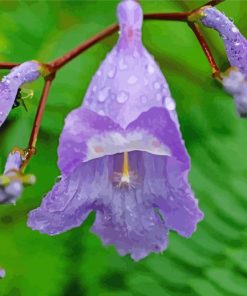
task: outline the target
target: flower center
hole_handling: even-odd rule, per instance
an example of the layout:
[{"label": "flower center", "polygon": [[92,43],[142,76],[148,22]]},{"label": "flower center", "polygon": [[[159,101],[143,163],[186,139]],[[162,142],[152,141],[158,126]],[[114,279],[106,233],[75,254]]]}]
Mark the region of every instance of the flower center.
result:
[{"label": "flower center", "polygon": [[129,152],[124,152],[123,167],[122,171],[122,175],[121,182],[124,182],[129,183],[130,181],[129,168],[128,153]]},{"label": "flower center", "polygon": [[122,172],[114,172],[113,177],[113,184],[118,188],[134,189],[138,183],[138,176],[136,172],[130,171],[129,164],[128,152],[124,152],[123,155],[123,159]]}]

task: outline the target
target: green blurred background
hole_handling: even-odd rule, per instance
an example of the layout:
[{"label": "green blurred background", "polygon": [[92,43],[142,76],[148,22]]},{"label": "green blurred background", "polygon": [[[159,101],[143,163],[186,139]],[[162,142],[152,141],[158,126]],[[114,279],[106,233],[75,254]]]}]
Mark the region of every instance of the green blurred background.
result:
[{"label": "green blurred background", "polygon": [[[190,240],[181,237],[171,232],[168,250],[161,255],[152,255],[136,264],[128,256],[120,257],[113,247],[104,248],[99,238],[88,231],[94,219],[93,213],[82,226],[59,236],[51,237],[30,230],[26,225],[27,213],[39,205],[42,197],[52,186],[59,172],[56,165],[58,138],[62,128],[64,118],[68,112],[80,104],[92,76],[101,62],[117,40],[117,34],[96,45],[59,72],[51,91],[38,142],[38,153],[31,162],[28,171],[37,175],[37,185],[26,189],[22,199],[14,206],[1,206],[0,211],[0,265],[6,269],[7,277],[0,281],[0,296],[7,296],[164,296],[216,296],[247,296],[247,153],[247,121],[237,117],[232,100],[211,77],[210,69],[197,41],[186,24],[156,21],[144,23],[143,38],[145,45],[159,63],[169,83],[173,95],[177,103],[177,109],[184,138],[192,159],[191,183],[206,217]],[[47,62],[57,57],[115,21],[116,1],[0,1],[0,60],[18,62],[35,59]],[[26,147],[42,85],[41,79],[31,85],[35,92],[34,97],[29,104],[29,113],[21,108],[14,109],[0,133],[0,169],[2,170],[8,152],[15,146]],[[141,1],[145,12],[157,12],[182,11],[202,5],[203,1]],[[246,19],[247,15],[247,1],[225,1],[219,8],[232,17],[243,33],[247,35]],[[221,69],[225,70],[228,66],[221,41],[215,32],[204,30]],[[8,73],[1,70],[1,75]]]}]

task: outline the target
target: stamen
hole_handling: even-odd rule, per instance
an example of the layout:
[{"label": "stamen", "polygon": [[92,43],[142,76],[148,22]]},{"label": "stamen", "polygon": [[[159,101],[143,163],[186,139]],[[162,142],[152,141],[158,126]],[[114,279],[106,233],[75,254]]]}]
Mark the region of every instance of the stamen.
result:
[{"label": "stamen", "polygon": [[122,189],[124,188],[127,189],[135,189],[139,182],[138,174],[136,172],[130,171],[128,155],[128,152],[124,152],[123,155],[123,161],[122,172],[115,172],[114,171],[112,180],[115,187]]},{"label": "stamen", "polygon": [[129,174],[129,167],[128,156],[128,152],[124,152],[123,166],[122,175],[121,181],[124,182],[125,182],[129,183],[130,179]]}]

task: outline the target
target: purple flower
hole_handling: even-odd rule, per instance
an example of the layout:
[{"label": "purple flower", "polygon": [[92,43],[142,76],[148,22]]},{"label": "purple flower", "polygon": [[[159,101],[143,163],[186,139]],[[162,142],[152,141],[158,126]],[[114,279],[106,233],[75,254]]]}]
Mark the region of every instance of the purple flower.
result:
[{"label": "purple flower", "polygon": [[222,13],[215,8],[207,8],[207,7],[203,9],[202,18],[202,23],[206,26],[214,29],[218,31],[220,35],[224,42],[225,47],[227,56],[231,66],[235,68],[227,71],[227,74],[223,74],[223,80],[222,82],[224,87],[234,98],[237,109],[240,116],[247,117],[247,41],[244,36],[240,33],[238,28]]},{"label": "purple flower", "polygon": [[238,112],[241,117],[247,117],[247,81],[244,74],[237,69],[239,68],[231,68],[223,74],[223,78],[222,82],[224,86],[224,87],[230,94],[234,96],[234,99],[236,107]]},{"label": "purple flower", "polygon": [[164,77],[154,60],[142,45],[140,36],[143,15],[139,3],[128,0],[119,4],[118,11],[121,33],[118,43],[102,64],[93,79],[86,94],[84,105],[68,114],[60,140],[58,152],[59,156],[59,165],[62,175],[61,179],[43,200],[41,206],[30,213],[28,223],[31,228],[50,235],[55,235],[81,225],[91,211],[96,211],[96,218],[92,231],[100,236],[105,245],[114,244],[121,255],[129,253],[135,261],[147,256],[151,252],[160,252],[166,249],[169,230],[173,230],[185,237],[190,237],[195,230],[197,224],[203,217],[188,181],[188,174],[190,167],[190,160],[181,137],[175,110],[175,105]]},{"label": "purple flower", "polygon": [[36,181],[35,180],[34,176],[30,175],[22,175],[20,171],[20,168],[23,160],[21,155],[19,151],[15,151],[15,152],[9,154],[5,167],[4,173],[0,178],[0,204],[15,204],[17,199],[19,198],[22,193],[23,189],[24,184],[32,184]]},{"label": "purple flower", "polygon": [[4,123],[15,102],[16,97],[18,93],[19,88],[25,83],[30,82],[37,79],[40,75],[42,70],[42,65],[35,61],[28,61],[12,69],[10,73],[1,80],[0,85],[0,127]]}]

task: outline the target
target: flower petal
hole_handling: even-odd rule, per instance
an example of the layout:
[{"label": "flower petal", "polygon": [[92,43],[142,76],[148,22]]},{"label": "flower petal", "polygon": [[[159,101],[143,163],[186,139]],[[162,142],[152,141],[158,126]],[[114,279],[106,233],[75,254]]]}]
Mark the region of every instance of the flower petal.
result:
[{"label": "flower petal", "polygon": [[213,29],[217,30],[220,34],[224,42],[226,50],[227,55],[230,63],[232,67],[238,67],[242,73],[244,73],[247,79],[247,41],[244,36],[240,33],[238,28],[234,25],[232,21],[217,9],[213,7],[209,8],[203,9],[203,14],[202,23],[206,26]]},{"label": "flower petal", "polygon": [[107,181],[109,178],[106,168],[105,159],[99,159],[96,161],[90,161],[81,165],[66,177],[62,178],[60,182],[56,184],[43,200],[40,207],[30,212],[28,222],[28,226],[34,230],[38,230],[43,233],[47,233],[50,235],[55,235],[77,226],[81,225],[93,208],[93,207],[97,208],[94,204],[100,192],[103,192],[107,185]]},{"label": "flower petal", "polygon": [[[144,160],[146,171],[145,179],[146,187],[156,195],[155,202],[156,205],[159,209],[164,218],[168,228],[177,232],[182,236],[186,237],[190,237],[196,229],[197,223],[202,220],[204,216],[198,206],[198,202],[195,198],[188,181],[188,171],[184,171],[182,164],[172,157],[167,157],[166,159],[162,159],[157,156],[152,158],[148,155],[144,155]],[[159,189],[164,187],[164,190]]]},{"label": "flower petal", "polygon": [[119,125],[115,123],[109,118],[105,116],[98,115],[98,114],[85,108],[78,108],[70,113],[67,117],[65,121],[65,125],[62,133],[60,137],[58,152],[59,158],[58,164],[63,174],[68,174],[72,170],[86,158],[88,150],[87,143],[92,136],[103,135],[108,132],[113,131],[118,132],[122,131]]},{"label": "flower petal", "polygon": [[7,117],[13,106],[19,87],[25,83],[30,82],[37,79],[40,75],[40,64],[35,61],[28,61],[12,69],[10,73],[1,80],[0,85],[0,128],[3,123]]},{"label": "flower petal", "polygon": [[247,117],[247,79],[246,79],[244,74],[240,72],[237,68],[232,68],[224,74],[223,75],[223,79],[222,83],[227,92],[233,96],[237,110],[240,116],[243,117]]},{"label": "flower petal", "polygon": [[[164,108],[154,107],[148,111],[143,113],[133,122],[127,127],[127,132],[136,131],[142,132],[142,130],[147,132],[154,137],[158,142],[152,144],[156,145],[163,145],[169,148],[171,155],[181,161],[184,165],[185,170],[190,168],[190,160],[185,148],[178,125],[172,120],[169,112]],[[143,149],[145,152],[145,142],[143,142]]]},{"label": "flower petal", "polygon": [[175,103],[171,97],[170,91],[167,82],[155,60],[143,46],[141,38],[141,29],[143,17],[143,13],[140,4],[132,0],[121,1],[118,7],[118,16],[121,33],[117,44],[107,56],[99,68],[92,80],[85,96],[83,103],[85,107],[94,111],[99,114],[107,116],[124,128],[131,122],[137,118],[141,113],[148,110],[153,107],[164,107],[172,113],[175,108]]},{"label": "flower petal", "polygon": [[17,199],[19,198],[22,193],[23,189],[23,186],[20,180],[16,179],[17,180],[12,180],[11,178],[16,175],[19,170],[22,163],[22,159],[19,151],[17,151],[13,153],[11,152],[8,156],[6,163],[4,172],[4,176],[9,177],[10,177],[10,183],[6,185],[4,184],[0,184],[0,204],[15,204]]}]

